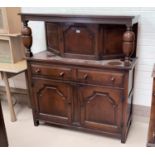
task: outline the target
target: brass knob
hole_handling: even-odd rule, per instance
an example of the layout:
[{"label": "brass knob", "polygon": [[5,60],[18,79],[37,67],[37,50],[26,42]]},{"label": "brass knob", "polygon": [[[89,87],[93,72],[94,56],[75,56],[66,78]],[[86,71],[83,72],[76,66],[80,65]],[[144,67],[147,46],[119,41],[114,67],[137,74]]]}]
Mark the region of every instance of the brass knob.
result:
[{"label": "brass knob", "polygon": [[65,76],[64,75],[64,72],[62,72],[58,75],[61,77]]},{"label": "brass knob", "polygon": [[86,74],[82,77],[86,80],[88,78],[88,74]]},{"label": "brass knob", "polygon": [[113,83],[115,81],[115,77],[112,77],[111,80]]},{"label": "brass knob", "polygon": [[40,68],[36,68],[35,71],[36,73],[40,73],[41,72]]}]

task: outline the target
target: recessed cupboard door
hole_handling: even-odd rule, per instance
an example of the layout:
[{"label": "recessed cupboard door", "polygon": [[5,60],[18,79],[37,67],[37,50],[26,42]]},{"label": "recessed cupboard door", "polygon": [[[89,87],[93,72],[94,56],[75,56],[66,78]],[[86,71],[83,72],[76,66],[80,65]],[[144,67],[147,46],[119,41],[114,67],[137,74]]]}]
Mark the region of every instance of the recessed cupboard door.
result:
[{"label": "recessed cupboard door", "polygon": [[48,120],[52,122],[67,124],[71,122],[71,116],[72,98],[72,89],[70,85],[68,84],[67,84],[46,79],[33,79],[33,89],[34,101],[35,101],[33,106],[35,109],[35,111],[40,119],[47,120]]},{"label": "recessed cupboard door", "polygon": [[84,127],[97,130],[101,130],[105,132],[109,132],[109,131],[113,132],[117,132],[116,133],[121,131],[121,120],[122,116],[121,115],[122,111],[121,96],[121,91],[113,89],[105,88],[97,86],[79,86],[78,90],[79,98],[79,103],[81,106],[81,125]]},{"label": "recessed cupboard door", "polygon": [[102,49],[101,47],[102,54],[101,54],[103,59],[109,58],[109,59],[113,58],[117,58],[124,57],[123,51],[122,49],[123,35],[126,30],[126,29],[125,25],[104,25],[102,26],[101,27],[101,31],[104,33],[101,33],[102,38],[101,45]]},{"label": "recessed cupboard door", "polygon": [[48,50],[53,52],[59,55],[60,55],[63,49],[62,48],[62,40],[63,42],[61,35],[61,25],[60,23],[56,23],[46,22],[46,30],[47,44],[47,48]]},{"label": "recessed cupboard door", "polygon": [[84,57],[88,59],[90,58],[94,58],[95,59],[98,55],[98,48],[97,44],[98,36],[98,27],[97,25],[77,24],[66,23],[65,25],[64,23],[63,29],[64,47],[64,55],[67,56],[75,56],[75,55],[80,58],[81,55],[81,58],[85,58]]}]

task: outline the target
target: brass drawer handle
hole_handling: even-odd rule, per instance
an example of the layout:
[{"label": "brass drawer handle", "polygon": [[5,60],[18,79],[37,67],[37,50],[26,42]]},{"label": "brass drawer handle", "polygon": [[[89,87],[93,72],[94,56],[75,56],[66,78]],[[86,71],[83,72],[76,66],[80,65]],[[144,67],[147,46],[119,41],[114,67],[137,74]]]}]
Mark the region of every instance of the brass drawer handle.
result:
[{"label": "brass drawer handle", "polygon": [[111,80],[113,83],[115,81],[115,77],[112,77]]},{"label": "brass drawer handle", "polygon": [[63,77],[64,76],[64,72],[62,72],[58,74],[60,75],[58,76]]},{"label": "brass drawer handle", "polygon": [[41,72],[40,68],[36,68],[35,71],[35,73],[40,73]]},{"label": "brass drawer handle", "polygon": [[85,81],[88,77],[88,74],[86,74],[83,76],[83,77]]}]

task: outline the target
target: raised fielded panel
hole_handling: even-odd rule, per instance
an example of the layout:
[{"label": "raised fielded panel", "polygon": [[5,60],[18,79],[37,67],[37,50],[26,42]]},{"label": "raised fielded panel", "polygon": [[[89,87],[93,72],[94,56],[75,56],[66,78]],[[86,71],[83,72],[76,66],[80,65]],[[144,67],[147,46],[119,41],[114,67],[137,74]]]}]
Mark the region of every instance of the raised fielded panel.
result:
[{"label": "raised fielded panel", "polygon": [[36,109],[40,116],[44,118],[45,117],[49,117],[51,121],[52,120],[59,123],[69,123],[71,120],[71,115],[72,97],[72,90],[70,86],[64,83],[56,82],[49,80],[33,79],[34,83],[33,91],[34,95]]},{"label": "raised fielded panel", "polygon": [[120,131],[121,123],[121,117],[122,119],[121,112],[122,106],[121,95],[121,91],[120,91],[113,89],[113,90],[105,88],[98,86],[86,86],[82,85],[84,86],[80,86],[78,90],[79,96],[79,102],[81,106],[81,122],[85,127],[90,128],[97,129],[95,130],[101,129],[104,131],[112,130],[113,131],[118,132]]},{"label": "raised fielded panel", "polygon": [[60,49],[61,51],[60,46],[60,33],[59,35],[60,29],[60,24],[58,23],[51,23],[47,22],[46,25],[46,30],[47,42],[47,46],[48,50],[52,51],[58,54],[60,54]]},{"label": "raised fielded panel", "polygon": [[95,28],[95,26],[82,24],[71,24],[69,25],[65,25],[64,28],[63,36],[64,38],[64,53],[79,54],[90,55],[94,55],[95,51],[96,43],[95,38],[96,40],[96,35],[93,28]]}]

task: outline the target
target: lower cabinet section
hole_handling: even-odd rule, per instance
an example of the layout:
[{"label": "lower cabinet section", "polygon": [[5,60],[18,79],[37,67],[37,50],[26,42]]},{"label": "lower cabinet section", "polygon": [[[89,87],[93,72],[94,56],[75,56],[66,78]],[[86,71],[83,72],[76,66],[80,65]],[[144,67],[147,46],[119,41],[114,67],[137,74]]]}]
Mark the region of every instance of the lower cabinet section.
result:
[{"label": "lower cabinet section", "polygon": [[125,143],[131,122],[132,110],[133,86],[134,68],[127,70],[117,70],[113,69],[109,70],[98,68],[85,68],[85,67],[51,64],[35,62],[29,62],[28,65],[31,100],[33,112],[34,124],[35,126],[39,125],[39,121],[41,121],[74,129],[97,133],[115,137],[120,138],[122,143]]},{"label": "lower cabinet section", "polygon": [[[122,93],[123,93],[122,89],[117,89],[94,85],[71,83],[57,80],[53,80],[44,78],[33,78],[32,81],[33,85],[32,89],[33,93],[33,104],[34,124],[39,126],[39,120],[54,124],[61,125],[69,127],[76,128],[93,132],[98,133],[110,135],[121,138],[122,132],[122,119],[123,121],[122,110],[123,104],[122,97]],[[126,139],[125,137],[122,139]]]}]

